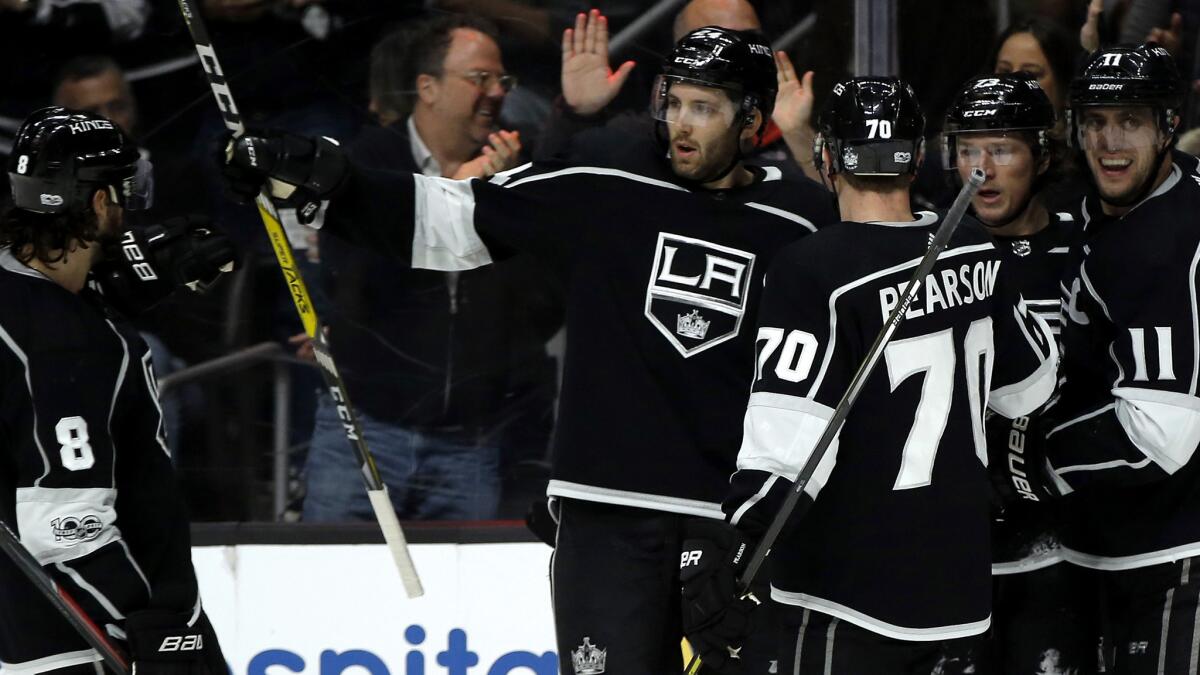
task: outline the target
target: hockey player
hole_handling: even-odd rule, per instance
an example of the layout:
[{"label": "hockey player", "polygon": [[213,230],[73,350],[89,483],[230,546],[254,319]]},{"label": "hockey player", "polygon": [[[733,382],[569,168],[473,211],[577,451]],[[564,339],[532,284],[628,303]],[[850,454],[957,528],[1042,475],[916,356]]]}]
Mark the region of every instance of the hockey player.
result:
[{"label": "hockey player", "polygon": [[[1071,562],[1099,571],[1101,615],[1110,621],[1103,634],[1108,673],[1196,673],[1200,636],[1197,620],[1200,568],[1193,570],[1200,551],[1200,462],[1195,455],[1200,436],[1200,399],[1196,396],[1200,354],[1196,296],[1200,238],[1194,215],[1200,210],[1200,169],[1195,158],[1173,150],[1185,86],[1168,51],[1152,43],[1103,49],[1093,54],[1070,88],[1071,123],[1097,191],[1084,202],[1081,241],[1064,278],[1062,393],[1028,437],[1045,436],[1045,445],[1026,443],[1026,465],[1051,468],[1051,487],[1064,494],[1062,532],[1064,553]],[[1040,498],[1038,483],[1023,488]]]},{"label": "hockey player", "polygon": [[[971,646],[990,624],[989,496],[983,423],[985,406],[1011,416],[1028,413],[1044,403],[1054,388],[1056,349],[1045,322],[1025,310],[1004,277],[999,252],[977,226],[959,228],[927,277],[837,436],[818,466],[784,532],[770,552],[771,597],[781,615],[780,673],[839,675],[973,672]],[[837,84],[820,119],[816,162],[833,186],[843,220],[782,250],[767,275],[758,329],[753,388],[745,418],[745,433],[724,512],[751,544],[767,529],[874,340],[927,249],[940,218],[935,213],[911,211],[909,187],[922,155],[924,118],[910,86],[896,78],[861,77]],[[722,604],[714,599],[750,558],[729,530],[722,537],[711,524],[695,534],[685,556],[685,621],[719,664],[721,648],[737,653],[736,629],[743,600]]]},{"label": "hockey player", "polygon": [[[1054,179],[1063,154],[1061,141],[1052,135],[1056,120],[1053,105],[1036,80],[1023,72],[977,78],[967,82],[950,107],[945,124],[944,165],[965,181],[972,168],[982,168],[987,178],[972,202],[972,212],[994,238],[1003,259],[1004,274],[1022,296],[1030,311],[1044,319],[1057,337],[1060,331],[1060,282],[1076,227],[1072,213],[1049,211],[1042,196]],[[992,533],[994,589],[990,665],[980,670],[1016,675],[1037,672],[1040,663],[1050,663],[1063,672],[1088,673],[1095,661],[1095,644],[1089,642],[1084,608],[1089,604],[1079,570],[1058,563],[1062,560],[1054,524],[1055,505],[1020,501],[1010,504],[994,519]],[[1018,450],[1030,420],[991,416],[987,427],[991,465],[1002,478],[1013,465],[1008,460],[1014,438]]]},{"label": "hockey player", "polygon": [[618,135],[620,156],[607,167],[536,164],[496,175],[491,181],[462,181],[366,170],[347,163],[334,143],[273,135],[241,137],[232,147],[227,172],[232,189],[250,195],[268,176],[298,187],[291,201],[332,197],[323,226],[421,269],[460,270],[485,265],[517,249],[537,255],[566,286],[568,347],[549,494],[555,498],[559,521],[552,579],[562,672],[606,672],[657,675],[681,671],[678,566],[682,526],[688,516],[722,517],[719,501],[733,467],[753,348],[752,330],[765,263],[783,246],[832,218],[820,187],[739,160],[765,123],[774,95],[774,67],[769,45],[735,31],[707,27],[685,36],[666,61],[654,95],[660,138]]},{"label": "hockey player", "polygon": [[[215,635],[203,611],[190,558],[189,526],[168,454],[149,351],[137,332],[113,306],[134,310],[160,300],[179,286],[204,287],[232,265],[233,251],[227,240],[195,220],[174,220],[136,232],[123,227],[124,211],[148,205],[147,171],[134,145],[107,118],[51,106],[33,113],[19,129],[8,164],[13,203],[0,217],[0,481],[0,515],[49,574],[107,635],[124,643],[139,674],[223,675],[227,670]],[[7,558],[0,556],[0,669],[7,673],[99,672],[99,658]]]}]

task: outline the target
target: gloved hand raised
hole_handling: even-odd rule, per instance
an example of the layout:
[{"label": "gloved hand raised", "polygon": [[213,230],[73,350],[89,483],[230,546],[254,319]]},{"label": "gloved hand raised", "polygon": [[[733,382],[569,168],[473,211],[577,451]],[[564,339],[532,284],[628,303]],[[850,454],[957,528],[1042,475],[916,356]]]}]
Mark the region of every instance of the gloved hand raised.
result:
[{"label": "gloved hand raised", "polygon": [[263,187],[268,187],[270,196],[296,209],[299,221],[304,224],[312,223],[321,201],[330,197],[342,185],[348,172],[348,162],[338,142],[328,137],[310,138],[276,130],[252,131],[237,138],[229,136],[221,146],[219,160],[225,182],[235,199],[243,203],[252,203]]},{"label": "gloved hand raised", "polygon": [[737,675],[743,672],[739,653],[750,631],[750,614],[761,602],[751,594],[739,595],[737,579],[748,563],[753,547],[732,525],[717,520],[698,518],[685,523],[680,566],[680,577],[682,585],[682,616],[685,635],[707,668],[726,675]]},{"label": "gloved hand raised", "polygon": [[181,286],[196,292],[203,292],[213,285],[221,275],[234,269],[236,255],[232,242],[203,216],[188,216],[169,219],[160,224],[132,228],[124,232],[118,242],[106,246],[103,260],[94,267],[93,274],[106,299],[119,310],[129,315],[134,315],[151,307],[164,299]]}]

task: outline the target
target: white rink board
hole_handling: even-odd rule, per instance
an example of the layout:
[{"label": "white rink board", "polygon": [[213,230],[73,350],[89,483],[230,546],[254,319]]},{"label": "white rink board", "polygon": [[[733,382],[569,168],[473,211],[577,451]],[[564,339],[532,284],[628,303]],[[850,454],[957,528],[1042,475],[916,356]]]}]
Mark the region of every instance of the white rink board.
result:
[{"label": "white rink board", "polygon": [[502,675],[553,675],[557,673],[548,573],[551,548],[539,543],[414,545],[410,548],[426,592],[421,599],[407,599],[387,549],[382,545],[259,545],[196,547],[192,553],[204,603],[234,675],[340,675]]}]

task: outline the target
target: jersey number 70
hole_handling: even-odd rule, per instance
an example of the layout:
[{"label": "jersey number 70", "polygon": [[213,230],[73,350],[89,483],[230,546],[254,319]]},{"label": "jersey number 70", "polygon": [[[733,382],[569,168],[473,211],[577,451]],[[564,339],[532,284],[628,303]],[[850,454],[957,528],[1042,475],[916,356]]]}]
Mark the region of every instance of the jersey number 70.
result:
[{"label": "jersey number 70", "polygon": [[[893,392],[911,376],[923,375],[920,399],[903,450],[901,465],[892,489],[900,490],[928,486],[931,482],[934,463],[954,400],[955,372],[960,351],[956,347],[951,328],[889,343],[884,352],[890,387]],[[989,383],[993,353],[992,318],[983,318],[970,323],[961,350],[976,455],[986,464],[986,450],[983,426],[983,412]],[[808,379],[820,344],[815,336],[803,330],[792,330],[784,338],[784,329],[761,327],[758,334],[758,341],[767,341],[757,357],[755,380],[762,379],[764,367],[782,345],[778,360],[773,370],[777,377],[788,382],[798,383]],[[815,385],[808,395],[815,393]]]}]

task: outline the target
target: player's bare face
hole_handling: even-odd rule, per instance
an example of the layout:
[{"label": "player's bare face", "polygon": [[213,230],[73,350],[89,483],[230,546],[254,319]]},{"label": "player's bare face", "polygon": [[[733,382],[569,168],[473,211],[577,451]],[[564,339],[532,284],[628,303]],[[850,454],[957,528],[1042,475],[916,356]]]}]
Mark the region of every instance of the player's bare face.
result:
[{"label": "player's bare face", "polygon": [[971,202],[977,216],[986,224],[999,224],[1008,222],[1019,215],[1019,211],[1027,207],[1037,169],[1033,154],[1027,143],[1021,137],[1004,135],[965,134],[958,137],[956,144],[956,167],[962,180],[966,181],[972,169],[979,166],[985,173],[985,181]]},{"label": "player's bare face", "polygon": [[1152,108],[1147,107],[1084,108],[1079,132],[1089,168],[1103,199],[1111,203],[1122,203],[1135,197],[1150,174],[1158,169],[1155,160],[1165,141],[1154,119]]},{"label": "player's bare face", "polygon": [[506,74],[498,45],[488,36],[478,31],[461,28],[453,31],[450,45],[443,63],[443,72],[438,84],[437,96],[434,106],[437,117],[457,126],[474,144],[482,145],[497,127],[501,107],[507,92],[501,80]]},{"label": "player's bare face", "polygon": [[669,135],[669,156],[673,171],[678,175],[689,180],[707,180],[728,167],[734,159],[738,140],[738,132],[733,126],[736,111],[733,102],[722,91],[712,88],[680,83],[673,85],[668,93],[664,111]]}]

